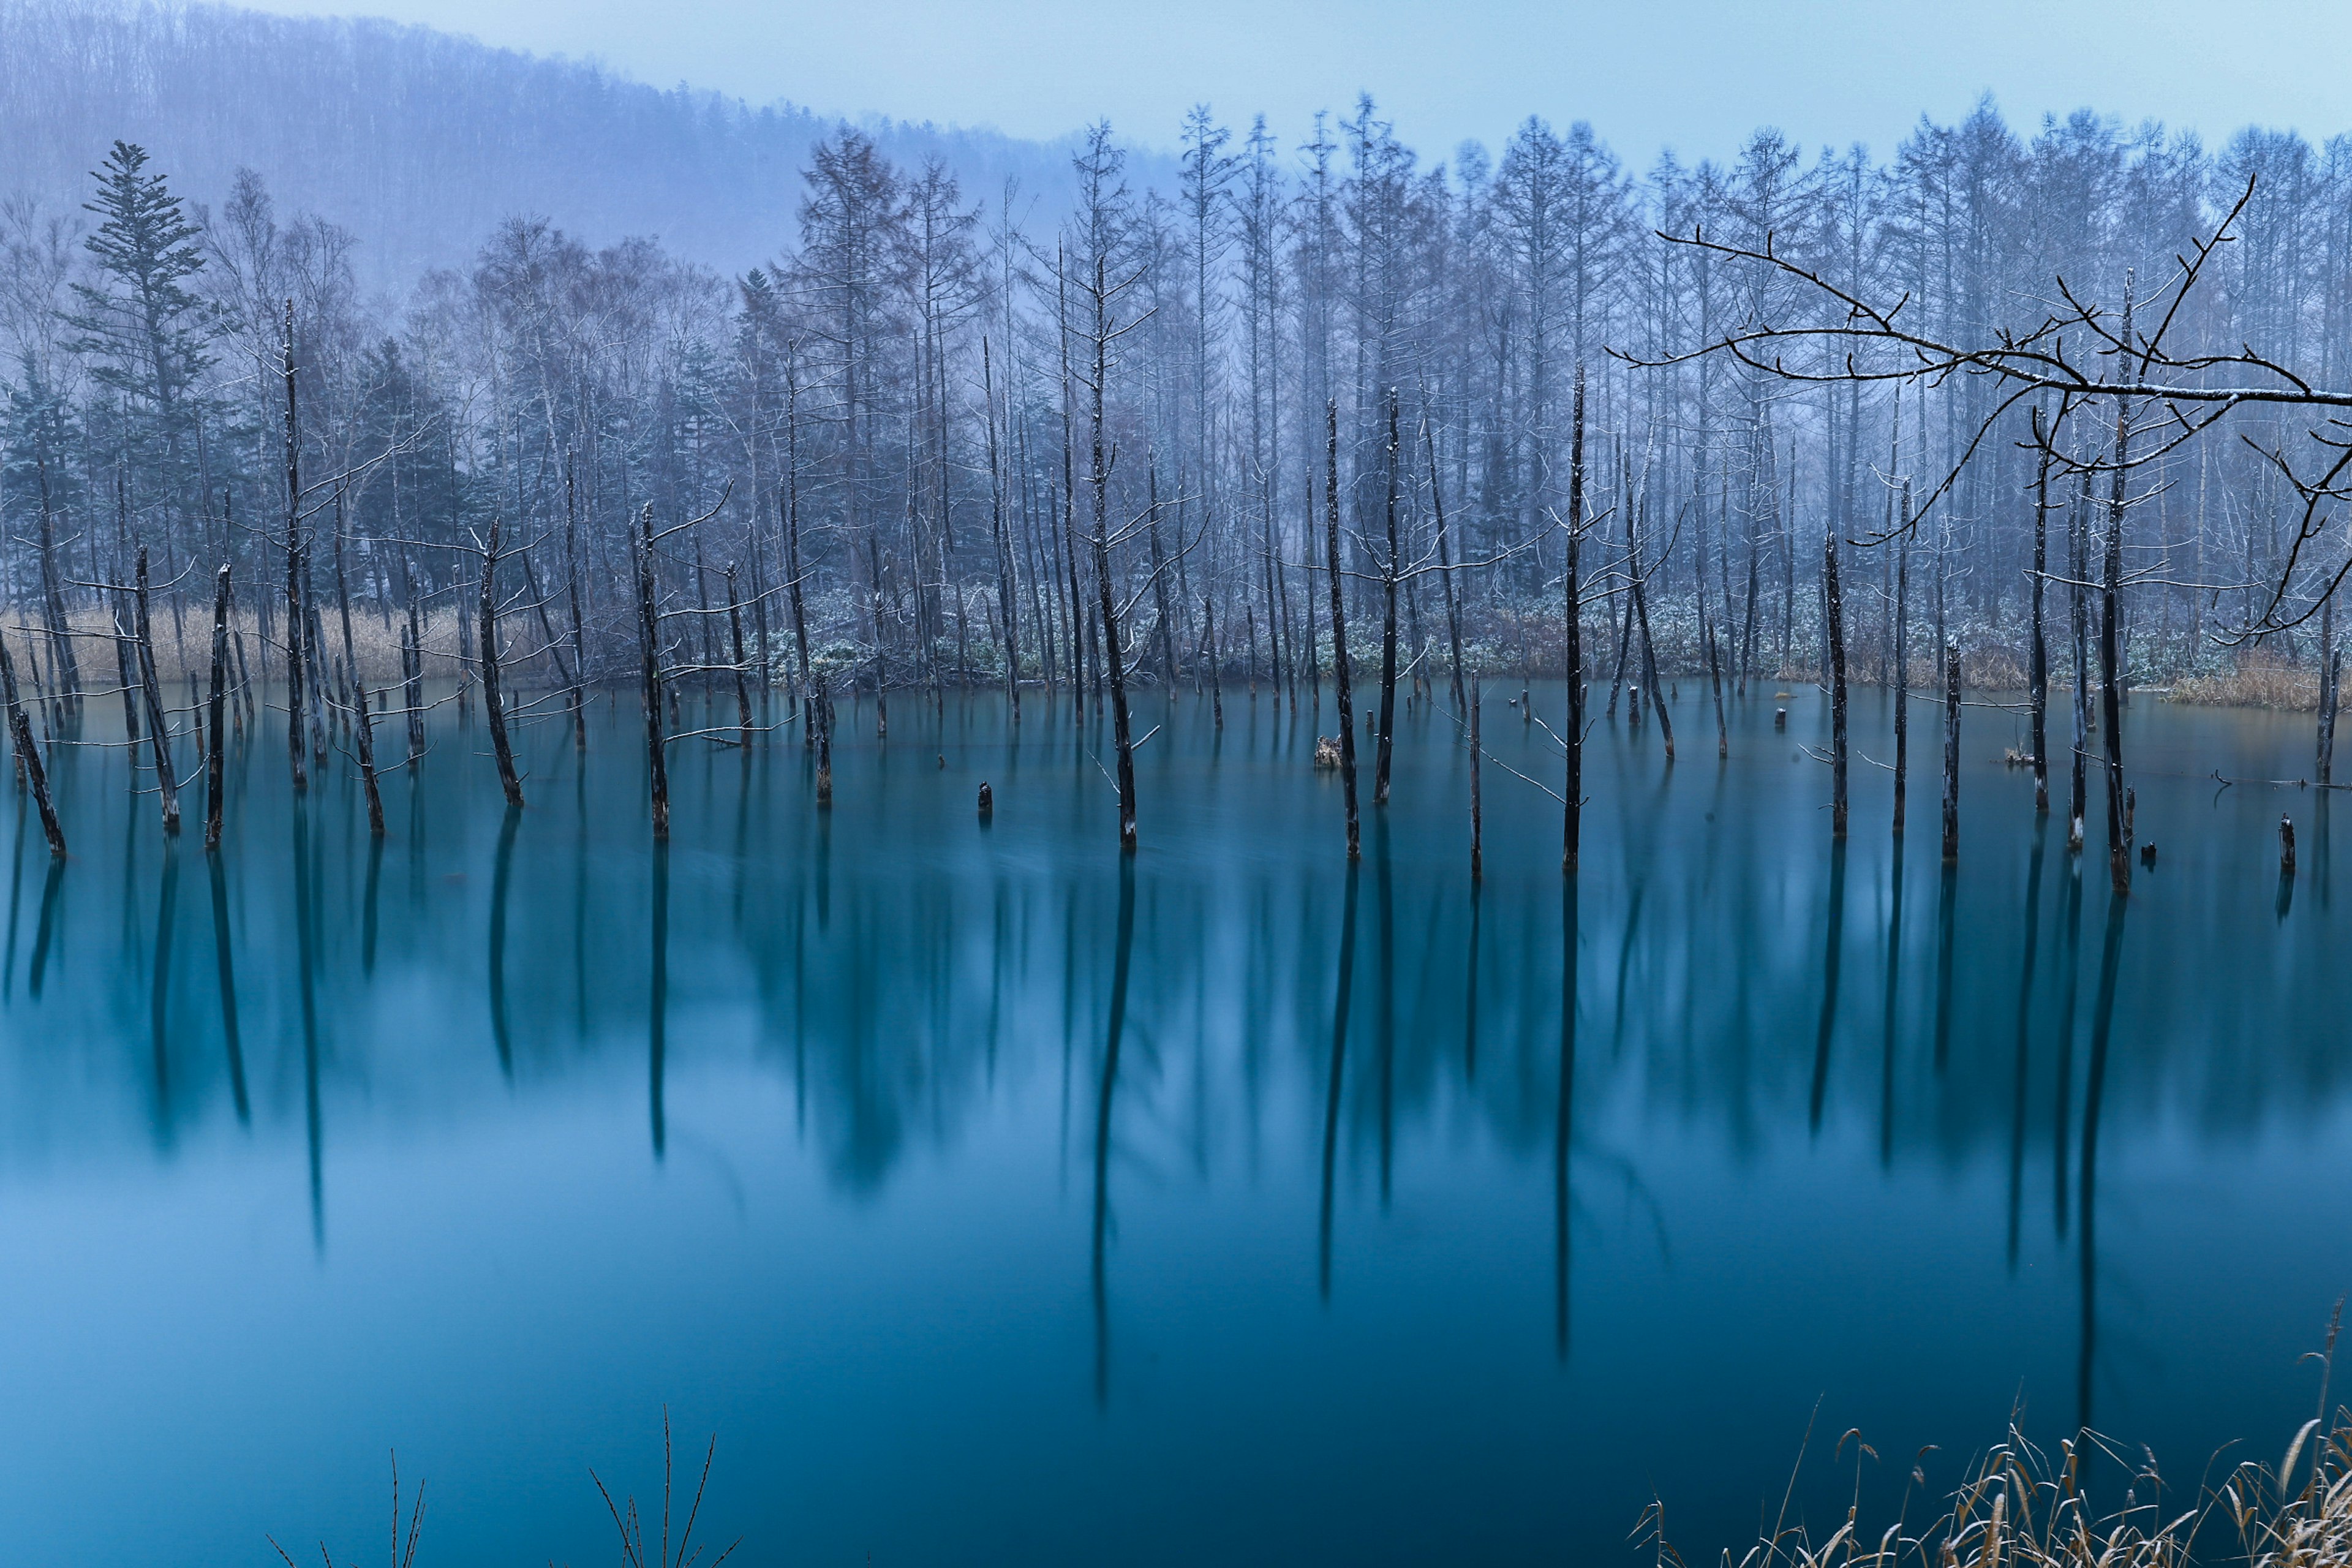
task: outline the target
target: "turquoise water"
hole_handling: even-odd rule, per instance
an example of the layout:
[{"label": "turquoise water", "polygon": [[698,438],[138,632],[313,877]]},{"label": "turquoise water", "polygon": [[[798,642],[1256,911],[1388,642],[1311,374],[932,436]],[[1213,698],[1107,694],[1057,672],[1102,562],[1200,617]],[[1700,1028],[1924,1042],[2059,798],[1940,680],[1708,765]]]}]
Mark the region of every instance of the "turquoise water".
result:
[{"label": "turquoise water", "polygon": [[[297,806],[274,729],[233,754],[226,842],[167,845],[117,751],[61,751],[55,766],[72,858],[54,869],[18,796],[0,790],[0,851],[13,860],[0,1026],[0,1490],[17,1561],[268,1563],[325,1537],[341,1561],[382,1550],[393,1452],[428,1498],[421,1563],[597,1562],[614,1550],[596,1486],[656,1495],[664,1406],[694,1458],[719,1438],[698,1530],[758,1563],[1634,1562],[1636,1521],[1654,1498],[1693,1560],[1751,1537],[1814,1431],[1794,1508],[1833,1519],[1853,1482],[1834,1436],[1858,1426],[1884,1459],[1865,1488],[1898,1492],[1916,1448],[1933,1490],[2018,1409],[2045,1439],[2090,1420],[2189,1485],[2224,1441],[2273,1456],[2316,1397],[2309,1352],[2352,1278],[2352,901],[2337,915],[2325,801],[2255,781],[2308,773],[2308,720],[2135,705],[2127,717],[2140,838],[2159,849],[2118,919],[2096,850],[2080,871],[2000,754],[2022,724],[1993,709],[1967,711],[1960,867],[1938,864],[1932,704],[1914,705],[1913,829],[1900,857],[1887,832],[1888,774],[1857,760],[1852,840],[1831,853],[1820,700],[1802,688],[1777,733],[1769,693],[1735,707],[1727,763],[1694,695],[1675,704],[1681,761],[1664,765],[1654,725],[1595,729],[1582,877],[1564,894],[1556,801],[1487,765],[1486,882],[1467,882],[1467,760],[1443,712],[1402,718],[1393,797],[1347,865],[1336,780],[1309,767],[1315,717],[1229,688],[1221,735],[1204,700],[1143,697],[1139,855],[1123,862],[1097,731],[1032,694],[1015,738],[995,697],[893,695],[889,739],[844,704],[835,810],[820,815],[796,732],[744,753],[681,743],[670,849],[651,846],[635,700],[598,700],[584,763],[558,721],[526,733],[528,809],[505,812],[481,728],[445,715],[421,768],[386,779],[387,839],[372,847],[355,780],[339,761]],[[1487,750],[1558,789],[1558,749],[1490,690]],[[1856,749],[1890,757],[1883,695],[1860,693]],[[2274,831],[2295,816],[2302,868],[2282,897]]]}]

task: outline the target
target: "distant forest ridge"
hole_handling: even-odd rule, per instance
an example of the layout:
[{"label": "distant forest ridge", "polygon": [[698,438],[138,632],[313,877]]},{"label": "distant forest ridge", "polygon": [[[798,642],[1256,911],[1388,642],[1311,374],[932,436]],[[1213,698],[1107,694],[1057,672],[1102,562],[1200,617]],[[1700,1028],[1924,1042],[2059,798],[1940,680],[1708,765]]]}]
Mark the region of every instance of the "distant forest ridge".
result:
[{"label": "distant forest ridge", "polygon": [[[420,26],[374,20],[288,18],[226,6],[108,0],[0,0],[0,192],[71,209],[88,198],[90,172],[117,138],[144,145],[181,193],[211,205],[228,197],[237,168],[254,168],[289,208],[320,213],[362,238],[355,264],[367,286],[404,292],[425,269],[467,264],[499,223],[516,215],[539,215],[599,246],[630,236],[656,236],[670,251],[728,272],[742,271],[789,247],[808,150],[840,121],[784,102],[757,108],[715,92],[655,89],[584,62],[541,58]],[[862,126],[896,163],[940,156],[972,196],[997,205],[1007,179],[1019,179],[1048,227],[1066,209],[1071,148],[977,132],[877,121]]]}]

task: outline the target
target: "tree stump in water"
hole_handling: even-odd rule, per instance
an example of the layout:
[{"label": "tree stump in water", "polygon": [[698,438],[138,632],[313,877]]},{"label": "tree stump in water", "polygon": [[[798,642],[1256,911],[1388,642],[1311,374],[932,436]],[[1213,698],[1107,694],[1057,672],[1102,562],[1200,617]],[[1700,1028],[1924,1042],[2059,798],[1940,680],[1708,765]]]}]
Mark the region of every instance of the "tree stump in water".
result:
[{"label": "tree stump in water", "polygon": [[978,786],[977,805],[978,816],[984,820],[992,816],[992,792],[989,783],[983,782]]}]

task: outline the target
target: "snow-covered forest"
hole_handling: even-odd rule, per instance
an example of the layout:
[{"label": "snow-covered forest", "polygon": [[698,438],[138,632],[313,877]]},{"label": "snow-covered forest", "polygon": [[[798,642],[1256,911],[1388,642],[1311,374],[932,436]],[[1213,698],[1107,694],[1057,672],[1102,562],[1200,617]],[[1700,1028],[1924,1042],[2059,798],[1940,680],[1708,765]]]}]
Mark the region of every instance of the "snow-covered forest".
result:
[{"label": "snow-covered forest", "polygon": [[[797,686],[815,665],[863,685],[1003,680],[1099,680],[1105,612],[1138,678],[1308,681],[1330,658],[1326,476],[1336,472],[1351,641],[1378,637],[1389,576],[1406,661],[1442,679],[1453,636],[1492,672],[1559,673],[1578,376],[1586,379],[1580,555],[1586,666],[1608,673],[1642,581],[1666,672],[1698,668],[1709,625],[1733,674],[1806,671],[1819,660],[1824,538],[1837,540],[1854,675],[1885,679],[1895,622],[1896,552],[1883,547],[1906,480],[1920,500],[1907,577],[1915,623],[1948,625],[1977,679],[2022,683],[2035,524],[2086,527],[2102,415],[2068,434],[2091,471],[2052,490],[2027,437],[2058,405],[1975,374],[1899,381],[1791,381],[1721,353],[1656,365],[1728,334],[1836,320],[1837,303],[1789,269],[1660,238],[1658,230],[1775,254],[1950,342],[1992,342],[2137,281],[2143,312],[2171,311],[2174,353],[2252,347],[2324,386],[2341,386],[2352,349],[2352,145],[2247,129],[2221,145],[2095,114],[2014,128],[1990,104],[1885,151],[1801,148],[1765,128],[1721,163],[1611,148],[1601,128],[1530,119],[1500,148],[1423,153],[1400,142],[1372,97],[1334,110],[1299,141],[1202,107],[1178,127],[1092,126],[1059,150],[931,132],[864,130],[649,89],[411,30],[278,22],[239,13],[30,6],[0,11],[5,45],[0,268],[5,581],[43,683],[72,682],[65,628],[96,616],[143,544],[174,612],[209,604],[219,562],[266,640],[290,592],[381,625],[409,617],[452,674],[478,663],[472,609],[493,519],[509,561],[498,607],[527,678],[634,678],[640,657],[635,550],[667,528],[652,576],[673,664],[723,668],[730,592],[761,676]],[[2135,459],[2120,578],[2130,676],[2158,680],[2233,658],[2306,519],[2306,500],[2263,449],[2308,443],[2309,411],[2250,405]],[[2252,182],[2254,193],[2185,303],[2179,264]],[[2306,609],[2336,561],[2321,506],[2286,605]],[[112,94],[80,92],[113,50],[135,62]],[[327,635],[317,679],[336,690],[349,636]],[[2315,621],[2267,638],[2286,658],[2309,658]],[[285,110],[287,98],[338,106],[325,128]],[[641,213],[663,237],[600,237]],[[60,195],[60,159],[90,172]]]}]

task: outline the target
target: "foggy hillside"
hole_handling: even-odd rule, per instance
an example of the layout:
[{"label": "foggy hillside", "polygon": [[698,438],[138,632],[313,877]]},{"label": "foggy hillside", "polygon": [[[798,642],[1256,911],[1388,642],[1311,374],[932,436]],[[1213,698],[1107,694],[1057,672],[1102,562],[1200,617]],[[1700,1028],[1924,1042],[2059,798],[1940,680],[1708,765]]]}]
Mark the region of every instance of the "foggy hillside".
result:
[{"label": "foggy hillside", "polygon": [[[363,281],[401,291],[424,268],[466,262],[500,219],[523,212],[545,216],[593,244],[645,234],[704,264],[732,272],[771,257],[789,240],[807,151],[835,122],[787,102],[757,108],[713,93],[655,89],[587,64],[534,57],[425,28],[383,22],[285,18],[221,6],[134,4],[127,0],[0,0],[0,195],[26,193],[50,208],[86,200],[89,174],[116,137],[144,144],[180,190],[208,205],[225,199],[237,166],[253,166],[289,208],[314,210],[356,233]],[[895,162],[941,154],[973,195],[995,203],[1010,175],[1039,201],[1034,215],[1051,222],[1066,205],[1069,150],[986,132],[876,122],[866,127]]]}]

